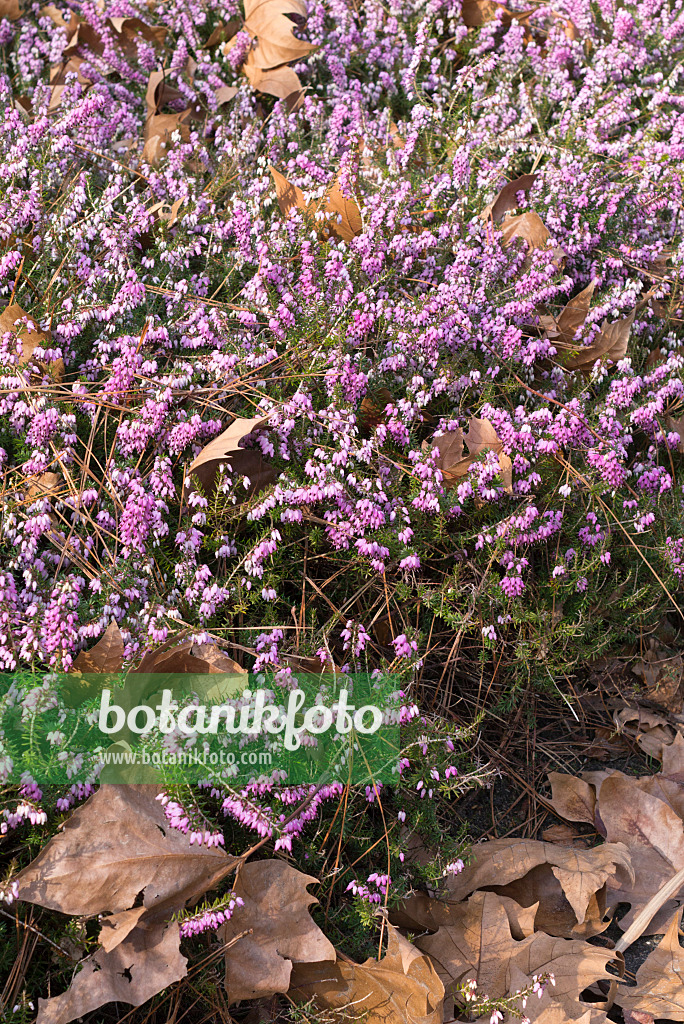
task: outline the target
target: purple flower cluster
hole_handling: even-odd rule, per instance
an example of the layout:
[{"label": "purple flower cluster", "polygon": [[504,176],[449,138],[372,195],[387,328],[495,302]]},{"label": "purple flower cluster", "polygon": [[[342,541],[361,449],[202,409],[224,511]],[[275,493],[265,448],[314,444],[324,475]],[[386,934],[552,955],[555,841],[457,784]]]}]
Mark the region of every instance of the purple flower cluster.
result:
[{"label": "purple flower cluster", "polygon": [[[240,31],[230,48],[206,44],[220,21],[242,16],[235,0],[174,0],[154,11],[134,0],[114,0],[105,7],[83,0],[77,18],[90,29],[74,50],[72,14],[27,4],[17,22],[0,22],[2,128],[0,132],[0,301],[4,311],[0,341],[0,453],[4,510],[0,526],[0,667],[64,668],[116,618],[130,663],[183,627],[236,639],[260,666],[281,665],[294,650],[333,659],[346,671],[383,665],[406,675],[440,666],[453,640],[527,678],[566,668],[579,653],[622,641],[647,606],[662,608],[682,579],[682,434],[676,429],[684,402],[680,323],[683,17],[680,0],[650,0],[640,5],[551,0],[525,16],[466,27],[459,0],[311,1],[304,35],[316,49],[294,67],[306,90],[297,106],[258,94],[242,72],[250,39]],[[434,439],[465,427],[473,415],[489,422],[512,468],[508,486],[497,451],[476,451],[454,476],[440,462]],[[236,417],[263,419],[242,443],[248,455],[227,457],[210,492],[192,486],[189,464]],[[530,245],[481,213],[507,181],[531,172],[537,177],[508,204],[545,224],[548,244]],[[151,77],[163,67],[167,118],[188,109],[159,158],[149,155]],[[310,211],[335,182],[361,225],[345,241]],[[129,16],[167,28],[163,45],[140,34],[124,47],[109,19]],[[560,325],[565,302],[594,283],[585,321],[565,334]],[[301,191],[303,203],[283,213],[276,196],[271,165]],[[245,793],[225,808],[257,831],[274,827],[252,815]],[[619,352],[600,343],[604,334],[631,315],[629,341]],[[594,346],[604,354],[574,370],[568,354]],[[620,603],[614,614],[590,612],[609,592]]]}]

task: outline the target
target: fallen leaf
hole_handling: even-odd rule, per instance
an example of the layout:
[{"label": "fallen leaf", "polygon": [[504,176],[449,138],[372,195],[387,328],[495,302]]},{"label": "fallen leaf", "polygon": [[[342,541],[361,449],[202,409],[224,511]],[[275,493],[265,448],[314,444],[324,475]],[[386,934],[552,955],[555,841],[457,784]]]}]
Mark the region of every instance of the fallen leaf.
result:
[{"label": "fallen leaf", "polygon": [[[553,987],[548,986],[539,996],[528,997],[525,1007],[520,1007],[521,1011],[531,1024],[591,1024],[605,1024],[608,1018],[606,1013],[589,1005],[568,998],[561,1002],[552,997]],[[512,965],[510,973],[510,988],[512,993],[533,987],[533,980],[516,966]],[[518,1015],[510,1014],[505,1022],[508,1024],[520,1019]]]},{"label": "fallen leaf", "polygon": [[85,61],[77,55],[72,55],[60,64],[52,66],[49,73],[51,88],[51,93],[47,111],[52,112],[59,107],[68,75],[75,74],[78,82],[85,87],[92,85],[91,80],[83,74],[81,68]]},{"label": "fallen leaf", "polygon": [[563,365],[570,370],[579,370],[584,373],[589,373],[596,362],[604,359],[616,362],[626,356],[631,329],[635,314],[634,309],[628,317],[609,324],[607,320],[602,323],[600,335],[589,345],[583,348],[574,356],[563,359]]},{"label": "fallen leaf", "polygon": [[283,656],[283,660],[293,671],[316,676],[327,675],[331,675],[335,676],[340,674],[340,670],[333,662],[328,655],[323,663],[318,657],[310,657],[290,654]]},{"label": "fallen leaf", "polygon": [[448,925],[442,925],[436,933],[418,938],[415,945],[430,956],[448,994],[453,993],[455,986],[470,978],[477,979],[478,988],[490,998],[500,998],[509,992],[510,971],[515,965],[527,976],[548,972],[553,973],[555,978],[554,997],[576,1000],[579,993],[597,980],[612,977],[606,970],[606,965],[614,959],[614,953],[578,939],[561,939],[538,931],[517,941],[513,936],[508,915],[499,895],[491,892],[477,892],[465,902],[451,905],[452,920]]},{"label": "fallen leaf", "polygon": [[517,238],[523,239],[531,249],[545,248],[550,236],[549,232],[538,214],[532,211],[517,215],[508,215],[501,224],[501,229],[504,239],[504,244],[508,246]]},{"label": "fallen leaf", "polygon": [[669,746],[673,741],[677,730],[662,716],[653,711],[639,707],[634,708],[626,707],[613,713],[613,718],[617,731],[634,742],[647,754],[661,760],[664,746]]},{"label": "fallen leaf", "polygon": [[357,423],[360,431],[365,434],[384,422],[386,406],[392,402],[392,396],[388,388],[381,388],[368,393],[362,400],[357,417]]},{"label": "fallen leaf", "polygon": [[235,674],[244,675],[247,671],[214,645],[189,642],[178,645],[163,646],[145,654],[135,670],[136,674],[149,673],[153,674],[166,673],[223,674]]},{"label": "fallen leaf", "polygon": [[219,847],[190,845],[189,836],[170,826],[156,797],[158,790],[155,786],[103,785],[67,819],[62,831],[52,838],[36,857],[16,878],[19,899],[74,916],[91,916],[108,912],[115,913],[130,910],[141,892],[143,907],[150,911],[180,909],[212,888],[232,871],[236,862]]},{"label": "fallen leaf", "polygon": [[247,61],[243,65],[242,70],[255,90],[264,94],[287,100],[290,111],[298,108],[303,98],[303,91],[301,83],[297,75],[289,65],[284,65],[271,69],[262,69],[253,60],[254,51],[250,51]]},{"label": "fallen leaf", "polygon": [[339,182],[339,177],[336,177],[326,199],[325,206],[319,205],[319,209],[329,220],[329,228],[332,233],[346,242],[349,242],[362,231],[362,220],[359,208],[355,201],[347,198],[342,193]]},{"label": "fallen leaf", "polygon": [[677,447],[677,451],[684,454],[684,416],[678,418],[674,418],[669,415],[666,420],[667,426],[670,431],[675,432],[678,436]]},{"label": "fallen leaf", "polygon": [[141,159],[152,166],[157,166],[168,153],[174,145],[172,136],[177,132],[182,142],[187,143],[190,137],[190,130],[189,123],[192,113],[191,108],[187,108],[179,113],[167,114],[155,114],[147,118],[143,134],[144,146]]},{"label": "fallen leaf", "polygon": [[293,209],[305,210],[307,208],[302,190],[293,184],[274,168],[270,167],[269,169],[274,181],[276,192],[276,196],[281,213],[287,217]]},{"label": "fallen leaf", "polygon": [[[431,447],[439,450],[439,456],[435,464],[441,472],[447,487],[455,486],[461,478],[465,476],[477,457],[485,450],[492,450],[498,455],[500,471],[503,485],[507,493],[512,493],[512,461],[503,451],[503,445],[490,421],[472,416],[469,420],[469,430],[466,435],[458,428],[433,439]],[[468,447],[469,456],[464,456],[464,441]]]},{"label": "fallen leaf", "polygon": [[[261,416],[250,419],[236,418],[224,431],[205,446],[189,467],[188,475],[196,485],[200,485],[205,495],[209,495],[216,489],[220,465],[224,465],[232,469],[233,479],[239,476],[249,477],[250,485],[244,496],[250,495],[274,482],[277,477],[276,471],[264,458],[259,449],[245,449],[240,447],[240,442],[256,429],[267,426],[268,417]],[[189,489],[186,483],[186,494]]]},{"label": "fallen leaf", "polygon": [[91,673],[119,673],[123,666],[124,644],[117,622],[113,619],[98,643],[89,651],[81,651],[74,661],[71,670],[72,672]]},{"label": "fallen leaf", "polygon": [[139,36],[156,46],[160,46],[164,43],[168,30],[165,26],[155,26],[149,25],[136,17],[112,17],[107,20],[114,30],[119,44],[128,59],[136,59],[138,51],[137,42]]},{"label": "fallen leaf", "polygon": [[169,228],[173,227],[177,220],[178,213],[185,200],[180,199],[171,204],[165,201],[161,201],[148,208],[147,212],[154,215],[155,219],[164,222]]},{"label": "fallen leaf", "polygon": [[110,1002],[119,1002],[134,1006],[139,1006],[187,974],[187,961],[179,950],[179,927],[177,923],[151,922],[145,926],[138,926],[108,953],[104,948],[87,958],[67,991],[55,997],[38,1000],[39,1011],[36,1024],[66,1024]]},{"label": "fallen leaf", "polygon": [[12,22],[19,20],[22,13],[18,0],[0,0],[0,19],[6,19]]},{"label": "fallen leaf", "polygon": [[182,93],[168,82],[166,71],[160,70],[151,73],[149,77],[146,92],[146,104],[149,117],[155,115],[163,106],[186,99]]},{"label": "fallen leaf", "polygon": [[59,493],[60,485],[60,476],[52,472],[46,472],[32,478],[26,493],[26,499],[34,501],[39,498],[48,496],[51,497],[55,496]]},{"label": "fallen leaf", "polygon": [[[684,866],[684,787],[662,775],[648,776],[638,779],[619,772],[584,772],[584,781],[594,788],[596,795],[595,823],[608,843],[624,844],[628,849],[634,874],[633,881],[623,874],[607,880],[607,908],[612,909],[622,902],[630,905],[630,911],[619,920],[620,926],[624,931],[657,891]],[[644,930],[644,934],[655,934],[661,931],[684,898],[682,890],[661,908]]]},{"label": "fallen leaf", "polygon": [[532,187],[538,175],[534,174],[525,174],[503,186],[494,200],[484,208],[480,216],[484,220],[491,218],[495,223],[499,222],[505,213],[518,207],[519,203],[517,197],[520,192],[528,192]]},{"label": "fallen leaf", "polygon": [[507,15],[511,14],[503,4],[496,3],[495,0],[463,0],[461,11],[461,16],[464,24],[468,27],[479,27],[488,22],[494,20],[498,17],[500,11]]},{"label": "fallen leaf", "polygon": [[444,988],[431,961],[405,938],[390,923],[384,923],[388,931],[386,955],[379,960],[370,959],[359,965],[339,960],[333,964],[297,965],[292,973],[291,995],[300,1000],[308,1002],[312,997],[320,1008],[339,1011],[347,1020],[351,1009],[355,1018],[362,1016],[366,1024],[441,1024]]},{"label": "fallen leaf", "polygon": [[555,772],[551,772],[548,776],[552,791],[552,805],[559,815],[570,821],[595,824],[596,802],[596,792],[594,787],[582,779],[569,775]]},{"label": "fallen leaf", "polygon": [[641,678],[646,686],[648,698],[673,712],[678,713],[682,711],[682,700],[681,685],[684,672],[684,660],[681,654],[672,654],[658,647],[654,641],[651,647],[632,666],[632,672]]},{"label": "fallen leaf", "polygon": [[26,312],[16,303],[11,303],[0,315],[0,334],[11,333],[16,333],[21,343],[21,354],[19,358],[19,366],[32,365],[42,372],[49,374],[59,382],[63,380],[65,373],[65,364],[61,358],[48,363],[39,356],[34,356],[35,349],[39,347],[49,348],[51,344],[51,331],[44,332],[34,323],[31,328],[23,325],[17,325],[17,321],[27,316]]},{"label": "fallen leaf", "polygon": [[227,22],[220,22],[212,31],[203,48],[207,49],[220,43],[224,43],[228,41],[236,35],[240,28],[240,22],[236,19],[231,19]]},{"label": "fallen leaf", "polygon": [[570,300],[556,319],[550,316],[541,316],[540,321],[552,342],[568,345],[572,345],[576,333],[584,323],[588,314],[595,286],[593,280],[588,286]]},{"label": "fallen leaf", "polygon": [[306,204],[301,189],[291,183],[274,168],[270,167],[270,171],[274,180],[279,207],[284,216],[288,216],[293,209],[305,211],[318,220],[317,231],[325,237],[330,233],[347,242],[360,233],[362,229],[362,219],[357,203],[343,196],[337,176],[324,198],[317,202]]},{"label": "fallen leaf", "polygon": [[237,87],[229,86],[220,86],[215,92],[215,96],[219,107],[220,107],[231,101],[236,96],[239,91]]},{"label": "fallen leaf", "polygon": [[233,891],[244,900],[244,907],[218,931],[222,942],[229,942],[245,931],[245,922],[249,922],[250,934],[242,936],[226,952],[225,986],[229,1001],[259,998],[289,991],[293,962],[308,963],[336,960],[335,949],[310,916],[309,907],[318,901],[306,889],[318,880],[302,873],[282,861],[268,860],[249,863],[240,868]]},{"label": "fallen leaf", "polygon": [[590,838],[579,833],[575,828],[563,823],[557,823],[546,828],[542,833],[542,839],[546,842],[553,843],[559,846],[586,849]]},{"label": "fallen leaf", "polygon": [[141,917],[148,912],[144,905],[135,908],[115,914],[104,916],[101,921],[101,926],[98,938],[100,944],[106,952],[110,952],[125,939],[136,926]]},{"label": "fallen leaf", "polygon": [[660,1018],[676,1021],[684,1021],[684,951],[679,940],[679,923],[682,910],[678,910],[670,922],[667,930],[656,949],[651,952],[636,972],[636,987],[618,986],[616,1001],[626,1013],[631,1013],[636,1021],[643,1024],[642,1014],[651,1015],[651,1019]]},{"label": "fallen leaf", "polygon": [[255,65],[265,70],[304,58],[315,48],[312,44],[296,38],[294,31],[295,25],[289,16],[294,16],[302,22],[306,19],[307,10],[305,0],[245,0],[245,19],[244,30],[257,39],[257,44],[253,51]]},{"label": "fallen leaf", "polygon": [[447,881],[450,901],[458,901],[476,890],[486,888],[513,900],[522,907],[538,904],[534,927],[550,934],[572,938],[593,936],[604,930],[608,922],[604,922],[608,884],[615,881],[625,886],[633,883],[634,877],[627,848],[620,843],[609,843],[590,849],[579,849],[557,846],[552,843],[521,839],[501,839],[478,844],[473,849],[473,863]]}]

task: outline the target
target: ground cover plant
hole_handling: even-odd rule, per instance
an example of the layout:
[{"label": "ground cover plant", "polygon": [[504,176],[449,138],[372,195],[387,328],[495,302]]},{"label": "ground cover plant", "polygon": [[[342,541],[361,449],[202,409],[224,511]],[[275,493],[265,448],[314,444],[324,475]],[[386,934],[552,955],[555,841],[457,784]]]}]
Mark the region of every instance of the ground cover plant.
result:
[{"label": "ground cover plant", "polygon": [[[404,756],[395,786],[283,786],[273,777],[237,787],[99,789],[97,776],[44,792],[32,777],[2,788],[2,1012],[8,1020],[151,1019],[429,1020],[466,1019],[683,1020],[678,933],[682,827],[680,751],[684,412],[682,339],[682,3],[556,0],[519,9],[489,0],[312,0],[27,3],[1,0],[0,268],[0,668],[6,675],[0,707],[30,721],[58,704],[55,674],[96,671],[275,672],[285,687],[301,672],[390,672],[404,691]],[[636,655],[648,707],[619,702],[601,745],[616,757],[615,727],[664,764],[555,772],[543,806],[576,825],[547,839],[501,837],[468,853],[458,799],[501,771],[504,750],[489,746],[491,722],[528,730],[538,696],[576,715],[576,681],[592,661]],[[665,936],[625,986],[623,951],[650,928]],[[50,742],[79,771],[66,736],[56,729]],[[602,935],[617,906],[625,939]],[[10,779],[11,755],[0,747],[0,771]]]}]

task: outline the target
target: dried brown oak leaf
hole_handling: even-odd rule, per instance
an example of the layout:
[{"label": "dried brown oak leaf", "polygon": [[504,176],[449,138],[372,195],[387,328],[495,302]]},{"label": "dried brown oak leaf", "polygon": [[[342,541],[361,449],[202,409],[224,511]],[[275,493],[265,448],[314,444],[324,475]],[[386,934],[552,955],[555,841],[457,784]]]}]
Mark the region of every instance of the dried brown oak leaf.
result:
[{"label": "dried brown oak leaf", "polygon": [[[606,1013],[589,1005],[567,999],[562,1003],[553,997],[554,989],[548,986],[540,997],[535,996],[527,999],[526,1006],[522,1007],[520,999],[518,1006],[519,1010],[533,1024],[605,1024],[608,1019]],[[511,993],[533,988],[533,978],[528,976],[515,965],[510,970],[510,983]],[[505,1020],[505,1024],[512,1024],[520,1019],[519,1014],[510,1014]]]},{"label": "dried brown oak leaf", "polygon": [[615,1002],[622,1007],[624,1013],[651,1015],[651,1019],[662,1018],[673,1021],[684,1022],[684,951],[679,940],[679,923],[682,910],[678,910],[670,922],[666,932],[655,950],[651,952],[636,972],[636,987],[619,986]]},{"label": "dried brown oak leaf", "polygon": [[370,959],[361,964],[339,961],[333,964],[296,965],[292,973],[291,997],[306,1001],[313,998],[320,1008],[346,1013],[345,1019],[362,1017],[367,1024],[441,1024],[443,1018],[442,1003],[444,995],[444,987],[430,960],[405,938],[391,924],[385,924],[388,930],[387,953],[379,960]]},{"label": "dried brown oak leaf", "polygon": [[[156,796],[157,786],[103,786],[66,821],[64,828],[17,877],[19,899],[75,916],[111,915],[103,926],[103,948],[88,958],[67,993],[39,1003],[39,1024],[64,1024],[114,999],[138,1005],[186,974],[186,961],[179,951],[178,924],[165,922],[167,917],[215,886],[234,869],[235,861],[219,848],[190,845],[188,836],[170,827]],[[132,907],[141,895],[142,907]]]},{"label": "dried brown oak leaf", "polygon": [[521,238],[528,246],[528,252],[522,264],[521,271],[526,272],[531,267],[533,260],[533,251],[539,249],[544,250],[558,270],[562,269],[566,258],[566,253],[561,247],[557,246],[550,248],[548,244],[550,236],[549,232],[539,215],[532,211],[516,215],[508,214],[501,223],[500,228],[504,241],[506,248]]},{"label": "dried brown oak leaf", "polygon": [[[510,458],[503,451],[503,444],[497,434],[495,429],[489,420],[471,416],[469,420],[469,430],[465,435],[460,428],[433,439],[431,447],[440,451],[435,464],[442,473],[446,486],[455,486],[468,471],[477,458],[483,451],[490,450],[498,455],[502,483],[507,493],[512,493],[512,464]],[[468,448],[468,455],[464,456],[464,442]]]},{"label": "dried brown oak leaf", "polygon": [[666,420],[668,429],[678,435],[677,448],[678,452],[684,453],[684,416],[678,418],[674,418],[669,415]]},{"label": "dried brown oak leaf", "polygon": [[[21,344],[21,353],[19,357],[19,366],[31,365],[44,373],[50,373],[59,383],[63,380],[65,372],[65,364],[61,358],[47,363],[41,356],[34,354],[37,347],[50,348],[51,344],[51,332],[41,330],[26,312],[15,302],[6,307],[0,315],[0,335],[8,333],[15,333]],[[25,318],[31,326],[24,323],[17,323]]]},{"label": "dried brown oak leaf", "polygon": [[684,660],[681,654],[670,652],[660,647],[655,641],[651,641],[651,647],[631,665],[632,672],[644,681],[648,698],[676,714],[682,711],[682,695],[681,686],[684,673]]},{"label": "dried brown oak leaf", "polygon": [[500,18],[502,25],[508,25],[514,20],[518,20],[524,23],[532,11],[513,11],[494,0],[463,0],[461,11],[461,16],[464,24],[468,27],[480,27],[486,23]]},{"label": "dried brown oak leaf", "polygon": [[116,620],[112,620],[106,631],[94,647],[87,651],[81,651],[74,660],[71,671],[85,673],[119,673],[123,667],[124,643]]},{"label": "dried brown oak leaf", "polygon": [[357,416],[357,424],[361,432],[366,433],[385,421],[385,407],[392,402],[392,396],[388,388],[380,388],[366,394],[361,403]]},{"label": "dried brown oak leaf", "polygon": [[179,924],[156,921],[136,928],[110,952],[102,949],[86,959],[68,990],[62,994],[45,1000],[39,998],[39,1011],[36,1024],[66,1024],[107,1003],[114,1001],[139,1006],[187,974],[187,960],[179,951]]},{"label": "dried brown oak leaf", "polygon": [[92,84],[91,80],[84,75],[81,68],[85,61],[77,55],[71,55],[68,59],[57,65],[51,67],[49,76],[50,78],[51,92],[48,107],[48,112],[52,112],[59,107],[65,87],[67,75],[76,74],[76,80],[83,86],[87,88]]},{"label": "dried brown oak leaf", "polygon": [[[219,932],[222,942],[238,939],[226,952],[225,988],[230,1002],[264,997],[289,991],[293,962],[308,963],[336,960],[335,949],[311,917],[309,907],[318,901],[306,889],[318,879],[303,874],[284,862],[268,860],[251,862],[243,866],[237,875],[233,891],[244,900],[244,906]],[[240,936],[248,926],[251,934]]]},{"label": "dried brown oak leaf", "polygon": [[638,706],[634,708],[626,707],[613,711],[613,719],[617,732],[639,746],[646,754],[662,760],[664,749],[672,744],[677,734],[677,729],[663,715],[651,710]]},{"label": "dried brown oak leaf", "polygon": [[205,495],[209,495],[215,490],[220,466],[223,465],[231,469],[233,476],[245,476],[251,481],[244,496],[250,495],[274,482],[277,477],[276,471],[264,458],[259,448],[247,449],[240,447],[241,441],[258,428],[267,426],[268,417],[261,416],[249,419],[237,418],[219,435],[205,446],[191,464],[188,471],[191,484],[186,483],[186,493],[192,489],[192,483],[200,485]]},{"label": "dried brown oak leaf", "polygon": [[[684,785],[680,783],[681,776],[657,775],[633,778],[618,771],[585,772],[581,787],[577,786],[577,801],[572,801],[572,784],[565,782],[560,790],[556,776],[553,780],[554,806],[561,814],[563,806],[572,803],[575,815],[580,813],[582,801],[587,803],[587,821],[591,809],[586,784],[595,791],[594,824],[609,843],[622,843],[628,848],[635,878],[631,883],[623,876],[608,880],[607,903],[609,910],[622,902],[630,905],[630,911],[620,919],[620,927],[626,929],[655,893],[684,866]],[[662,907],[644,930],[644,935],[661,933],[674,912],[684,901],[684,886],[677,896]]]},{"label": "dried brown oak leaf", "polygon": [[572,345],[576,333],[584,324],[589,311],[595,285],[593,281],[568,302],[557,318],[546,315],[540,315],[540,322],[552,342],[556,345]]},{"label": "dried brown oak leaf", "polygon": [[449,994],[453,992],[455,986],[467,979],[476,978],[479,989],[494,999],[509,994],[511,986],[511,970],[515,966],[528,976],[545,972],[553,972],[555,979],[554,997],[564,1003],[566,999],[574,1001],[583,990],[598,980],[613,977],[605,968],[614,957],[613,953],[578,939],[566,940],[539,931],[516,940],[513,936],[508,914],[500,896],[491,892],[477,892],[465,902],[451,905],[451,923],[440,927],[436,933],[418,938],[415,944],[431,958]]},{"label": "dried brown oak leaf", "polygon": [[181,142],[188,143],[190,136],[190,128],[189,123],[193,115],[193,108],[187,108],[177,113],[152,114],[146,121],[143,133],[144,145],[141,159],[155,168],[170,151],[174,145],[174,134],[178,132]]},{"label": "dried brown oak leaf", "polygon": [[13,22],[18,20],[21,16],[22,11],[17,0],[0,0],[0,19],[6,19]]},{"label": "dried brown oak leaf", "polygon": [[266,70],[304,58],[314,49],[313,44],[299,39],[294,35],[295,22],[294,17],[301,26],[307,18],[307,7],[304,0],[245,0],[245,17],[244,30],[257,40],[253,53],[254,66]]},{"label": "dried brown oak leaf", "polygon": [[160,46],[164,43],[168,29],[164,26],[155,26],[147,24],[137,17],[113,17],[108,20],[116,35],[115,36],[126,57],[132,59],[137,58],[138,46],[138,38],[142,38],[156,46]]},{"label": "dried brown oak leaf", "polygon": [[147,911],[178,910],[213,887],[233,870],[235,861],[220,848],[190,845],[188,836],[170,826],[157,799],[155,786],[101,786],[66,822],[63,829],[17,877],[20,899],[71,915],[85,916],[128,911],[142,892],[142,904]]},{"label": "dried brown oak leaf", "polygon": [[163,646],[145,654],[134,673],[193,673],[202,674],[235,673],[244,674],[246,670],[226,655],[215,645],[188,642],[174,646],[168,647]]},{"label": "dried brown oak leaf", "polygon": [[270,171],[274,181],[279,207],[284,216],[288,216],[294,208],[307,212],[316,218],[318,232],[325,237],[332,234],[348,242],[362,231],[362,220],[359,208],[355,201],[343,196],[337,176],[325,197],[319,201],[306,204],[302,190],[290,182],[272,166]]},{"label": "dried brown oak leaf", "polygon": [[525,174],[512,181],[506,183],[499,192],[493,202],[487,205],[479,215],[484,220],[491,218],[495,223],[499,222],[506,212],[519,207],[518,196],[520,192],[527,193],[532,187],[538,175],[534,174]]},{"label": "dried brown oak leaf", "polygon": [[607,884],[613,879],[627,885],[635,880],[627,848],[621,844],[607,844],[591,849],[575,849],[538,841],[522,839],[499,839],[476,845],[473,850],[473,863],[448,881],[449,899],[457,902],[476,890],[486,888],[508,897],[525,908],[538,904],[535,919],[535,927],[550,934],[572,938],[587,938],[603,931],[609,922],[604,922],[606,907]]},{"label": "dried brown oak leaf", "polygon": [[296,73],[290,66],[286,64],[270,69],[264,69],[258,66],[254,58],[254,51],[250,51],[247,61],[243,64],[242,69],[250,84],[256,91],[282,99],[286,100],[290,112],[297,109],[303,101],[304,92],[300,81]]},{"label": "dried brown oak leaf", "polygon": [[[390,921],[397,926],[412,932],[421,931],[437,931],[441,926],[451,924],[454,909],[460,905],[443,899],[437,899],[425,893],[414,893],[404,901],[399,909],[395,909],[390,912]],[[507,896],[499,896],[500,901],[506,912],[513,938],[520,940],[532,934],[535,929],[535,920],[538,904],[533,904],[529,907],[523,907]],[[456,908],[455,913],[460,913]]]},{"label": "dried brown oak leaf", "polygon": [[595,363],[599,360],[610,360],[615,363],[626,356],[631,329],[635,314],[634,310],[626,317],[609,324],[606,318],[603,323],[599,335],[590,345],[579,350],[576,355],[563,359],[563,365],[570,370],[579,370],[586,374],[590,373]]}]

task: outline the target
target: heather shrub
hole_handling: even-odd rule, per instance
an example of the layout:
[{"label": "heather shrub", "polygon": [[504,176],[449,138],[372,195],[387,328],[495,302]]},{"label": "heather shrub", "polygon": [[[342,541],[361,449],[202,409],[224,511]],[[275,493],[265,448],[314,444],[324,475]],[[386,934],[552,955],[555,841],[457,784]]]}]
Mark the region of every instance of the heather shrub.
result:
[{"label": "heather shrub", "polygon": [[[229,0],[84,3],[76,42],[68,10],[28,5],[0,21],[2,126],[0,137],[0,471],[0,669],[15,678],[3,698],[33,712],[52,700],[53,671],[67,671],[115,619],[125,643],[126,668],[164,642],[218,643],[249,669],[287,669],[289,655],[331,663],[343,671],[392,672],[408,694],[401,779],[391,792],[283,789],[261,779],[242,789],[173,791],[166,803],[170,824],[239,851],[261,838],[325,881],[318,921],[356,959],[377,950],[371,911],[461,870],[465,836],[453,822],[453,798],[488,775],[464,755],[480,719],[453,706],[464,691],[507,709],[533,687],[568,696],[568,677],[599,656],[628,650],[667,620],[672,630],[681,626],[684,359],[681,354],[682,2],[555,0],[524,13],[474,3],[451,0],[313,1],[295,33],[314,48],[290,64],[305,91],[282,99],[256,90],[245,73],[251,41],[239,28],[243,9]],[[38,851],[66,813],[91,794],[96,778],[46,794],[28,777],[3,799],[2,835],[23,829],[22,857]],[[205,487],[190,468],[208,443],[239,418],[260,421],[221,462]],[[166,29],[166,35],[124,34],[110,19],[130,18]],[[225,895],[185,926],[192,938],[230,897]],[[411,830],[433,851],[425,865],[408,850]],[[284,827],[285,808],[310,798],[309,810]],[[86,952],[96,944],[74,921],[69,936]],[[67,986],[74,965],[61,963],[56,978]],[[11,897],[13,864],[2,892]]]},{"label": "heather shrub", "polygon": [[[68,668],[76,652],[117,618],[131,658],[181,627],[242,645],[264,664],[286,650],[329,651],[338,662],[365,668],[386,665],[435,683],[443,674],[506,672],[506,692],[554,681],[588,659],[623,646],[676,606],[681,566],[678,412],[683,387],[678,340],[678,7],[662,4],[622,8],[617,16],[589,5],[540,9],[521,22],[495,19],[474,33],[461,22],[458,5],[312,5],[304,35],[318,47],[297,69],[308,90],[298,111],[255,94],[220,48],[204,49],[219,12],[160,8],[154,19],[173,28],[173,47],[161,57],[143,38],[125,60],[95,6],[82,8],[107,45],[87,56],[88,85],[67,76],[57,108],[46,76],[67,36],[40,10],[5,29],[6,49],[2,290],[52,335],[29,374],[7,322],[3,351],[3,664]],[[268,415],[268,424],[247,438],[272,468],[273,483],[257,491],[228,465],[218,492],[208,495],[182,488],[188,464],[232,416]],[[162,58],[182,102],[200,103],[204,114],[157,164],[139,163],[147,78]],[[321,214],[279,210],[270,165],[317,201],[335,176],[361,211],[362,229],[347,242],[320,230]],[[458,479],[445,480],[434,439],[474,417],[489,420],[512,464],[512,487],[504,489],[495,451],[484,451]],[[512,204],[540,215],[550,234],[549,245],[529,251],[479,215],[505,181],[532,170],[538,177]],[[563,350],[595,344],[602,321],[619,322],[635,311],[625,354],[568,370]],[[559,345],[548,320],[592,281],[595,287],[585,324]],[[218,87],[240,85],[231,103],[216,107]],[[175,220],[158,220],[151,206],[176,203]],[[108,15],[132,15],[136,6],[120,3]]]}]

